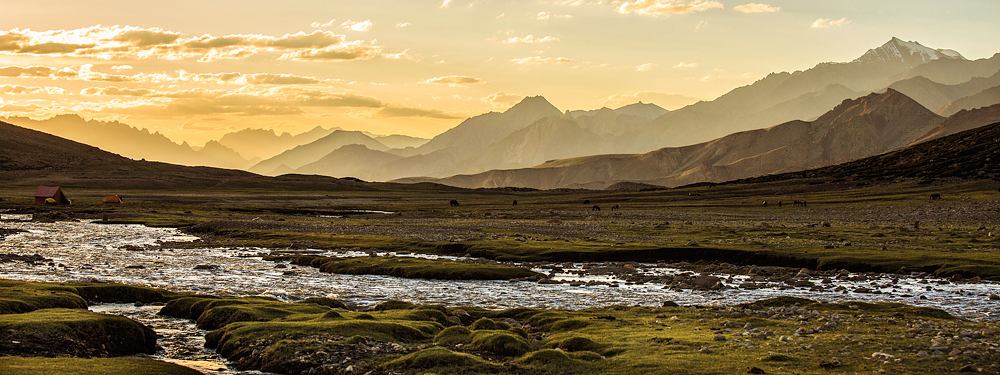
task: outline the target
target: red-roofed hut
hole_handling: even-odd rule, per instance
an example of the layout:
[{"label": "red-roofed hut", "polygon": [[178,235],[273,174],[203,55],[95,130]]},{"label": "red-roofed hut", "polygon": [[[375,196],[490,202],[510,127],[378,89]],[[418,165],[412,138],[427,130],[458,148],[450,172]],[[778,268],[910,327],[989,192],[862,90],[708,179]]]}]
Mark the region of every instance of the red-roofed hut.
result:
[{"label": "red-roofed hut", "polygon": [[34,196],[36,204],[45,204],[47,199],[52,199],[57,204],[71,205],[71,201],[65,196],[60,187],[38,186]]}]

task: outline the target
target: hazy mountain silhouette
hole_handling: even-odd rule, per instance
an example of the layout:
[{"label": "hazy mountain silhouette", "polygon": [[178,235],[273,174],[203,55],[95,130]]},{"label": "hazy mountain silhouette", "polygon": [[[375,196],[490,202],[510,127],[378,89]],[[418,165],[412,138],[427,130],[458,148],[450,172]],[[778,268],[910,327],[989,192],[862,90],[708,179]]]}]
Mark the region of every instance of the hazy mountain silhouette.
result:
[{"label": "hazy mountain silhouette", "polygon": [[403,158],[402,157],[381,151],[372,150],[361,144],[350,144],[337,149],[316,161],[296,169],[294,173],[305,174],[315,174],[336,177],[353,177],[365,180],[373,180],[374,172],[369,166],[374,165],[384,165]]},{"label": "hazy mountain silhouette", "polygon": [[247,159],[261,158],[261,160],[270,158],[282,152],[300,145],[310,143],[326,136],[340,128],[325,129],[321,127],[316,127],[306,132],[295,135],[285,132],[279,135],[274,130],[254,129],[249,128],[223,135],[218,142],[234,150]]},{"label": "hazy mountain silhouette", "polygon": [[[925,107],[933,110],[940,114],[950,115],[962,109],[972,109],[966,105],[960,104],[951,107],[950,113],[942,113],[943,108],[955,101],[981,92],[988,89],[1000,86],[1000,73],[996,73],[989,77],[976,77],[958,85],[947,85],[935,82],[922,76],[911,78],[893,83],[888,87],[908,95]],[[992,105],[1000,101],[989,102],[988,95],[983,97],[976,103],[979,107]]]},{"label": "hazy mountain silhouette", "polygon": [[373,137],[378,141],[391,149],[395,149],[414,148],[419,147],[429,142],[429,139],[396,134],[391,135]]},{"label": "hazy mountain silhouette", "polygon": [[[495,187],[510,186],[548,189],[563,187],[603,188],[619,181],[635,181],[664,186],[676,186],[709,181],[719,182],[755,176],[801,170],[846,162],[904,147],[935,132],[938,137],[995,121],[991,111],[968,111],[947,121],[899,92],[890,89],[881,94],[873,94],[854,100],[847,100],[814,121],[793,121],[765,129],[741,132],[707,142],[689,146],[665,148],[644,154],[619,155],[597,155],[550,161],[532,168],[509,170],[496,170],[473,175],[460,175],[434,181],[461,187]],[[950,122],[954,124],[943,130],[938,126]]]},{"label": "hazy mountain silhouette", "polygon": [[176,144],[158,132],[151,133],[146,129],[140,129],[117,122],[88,121],[76,115],[60,115],[44,120],[38,121],[20,117],[6,118],[9,123],[30,129],[41,131],[100,148],[126,157],[193,166],[200,165],[240,169],[247,168],[250,162],[242,157],[236,152],[216,142],[207,144],[204,148],[196,151],[186,143]]},{"label": "hazy mountain silhouette", "polygon": [[[289,168],[293,170],[317,161],[333,151],[346,145],[355,144],[363,145],[370,149],[382,151],[390,149],[362,132],[337,130],[313,142],[295,147],[261,162],[248,169],[253,172],[268,175],[275,175],[279,172],[286,172]],[[278,169],[282,164],[284,168]]]},{"label": "hazy mountain silhouette", "polygon": [[[669,111],[655,104],[649,103],[642,103],[640,100],[639,102],[623,106],[613,110],[616,113],[620,115],[628,115],[651,120],[669,112]],[[599,111],[604,110],[609,108],[605,107],[604,108],[592,110],[581,110],[569,111],[569,114],[574,117],[585,116],[593,116]]]},{"label": "hazy mountain silhouette", "polygon": [[0,121],[0,181],[13,185],[28,185],[47,184],[73,188],[104,189],[109,194],[118,193],[126,189],[210,189],[214,190],[260,188],[283,190],[372,190],[381,185],[325,177],[293,175],[277,177],[265,177],[244,171],[206,167],[191,167],[158,162],[132,160],[88,145],[52,135],[6,123]]},{"label": "hazy mountain silhouette", "polygon": [[1000,103],[1000,86],[981,91],[975,94],[958,99],[941,108],[938,112],[943,115],[952,115],[960,111],[964,110],[980,108],[994,105]]}]

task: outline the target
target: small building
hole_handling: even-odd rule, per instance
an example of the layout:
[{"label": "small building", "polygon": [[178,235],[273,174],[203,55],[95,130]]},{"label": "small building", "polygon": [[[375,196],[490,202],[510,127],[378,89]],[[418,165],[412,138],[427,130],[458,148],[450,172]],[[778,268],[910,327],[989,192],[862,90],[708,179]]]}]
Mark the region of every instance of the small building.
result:
[{"label": "small building", "polygon": [[47,200],[51,199],[50,203],[70,205],[71,201],[65,196],[60,187],[38,186],[34,196],[35,200],[35,204],[45,204]]},{"label": "small building", "polygon": [[102,201],[103,203],[108,204],[121,204],[122,202],[120,196],[116,195],[109,195],[105,197],[104,197]]}]

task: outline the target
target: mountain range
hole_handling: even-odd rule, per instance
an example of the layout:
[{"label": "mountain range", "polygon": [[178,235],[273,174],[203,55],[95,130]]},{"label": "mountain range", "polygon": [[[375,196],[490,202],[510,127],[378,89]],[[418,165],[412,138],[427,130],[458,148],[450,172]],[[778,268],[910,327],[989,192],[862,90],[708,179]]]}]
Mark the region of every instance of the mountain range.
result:
[{"label": "mountain range", "polygon": [[[931,48],[894,38],[847,63],[822,63],[803,71],[774,73],[710,101],[703,101],[672,111],[642,101],[617,108],[561,111],[541,96],[527,97],[504,112],[491,112],[469,118],[453,128],[429,140],[396,135],[383,137],[335,128],[318,128],[296,135],[252,128],[228,134],[200,149],[170,142],[165,136],[117,123],[88,122],[74,116],[43,121],[11,119],[13,123],[61,135],[136,159],[162,160],[188,165],[210,165],[240,168],[264,175],[310,174],[378,181],[433,181],[464,187],[494,187],[509,186],[538,188],[581,187],[600,188],[625,180],[668,186],[732,179],[819,167],[874,155],[985,124],[995,117],[1000,99],[1000,53],[987,59],[969,60],[953,50]],[[78,125],[59,127],[46,123],[64,121],[74,120]]]}]

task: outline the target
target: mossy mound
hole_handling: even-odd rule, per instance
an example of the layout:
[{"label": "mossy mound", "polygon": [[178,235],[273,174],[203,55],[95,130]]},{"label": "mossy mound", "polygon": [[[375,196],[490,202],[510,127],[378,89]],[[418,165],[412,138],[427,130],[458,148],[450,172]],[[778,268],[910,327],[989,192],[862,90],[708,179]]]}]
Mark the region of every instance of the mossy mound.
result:
[{"label": "mossy mound", "polygon": [[319,268],[321,272],[344,274],[366,275],[384,275],[408,278],[416,278],[446,280],[508,280],[527,277],[540,276],[540,274],[525,268],[481,263],[469,261],[457,261],[442,259],[429,259],[405,257],[349,257],[345,258],[308,256],[277,256],[264,258],[273,261],[291,261],[296,264]]},{"label": "mossy mound", "polygon": [[549,331],[559,332],[557,331],[570,331],[583,328],[588,326],[592,323],[590,321],[583,319],[576,318],[572,319],[568,319],[560,320],[552,324]]},{"label": "mossy mound", "polygon": [[589,351],[594,352],[598,352],[607,346],[603,345],[584,337],[572,336],[559,341],[550,343],[555,347],[568,352]]},{"label": "mossy mound", "polygon": [[487,318],[481,318],[471,324],[470,327],[471,329],[476,330],[506,330],[510,328],[510,325],[505,323],[499,322],[499,323],[491,319]]},{"label": "mossy mound", "polygon": [[309,297],[299,302],[302,303],[313,303],[332,308],[348,309],[348,306],[343,302],[338,300],[325,297]]},{"label": "mossy mound", "polygon": [[467,344],[471,342],[472,338],[472,331],[462,326],[453,326],[443,330],[434,337],[434,343],[438,345],[448,345],[448,346],[460,344]]},{"label": "mossy mound", "polygon": [[574,365],[577,363],[572,359],[563,351],[554,349],[543,349],[529,353],[517,360],[519,363],[535,365]]},{"label": "mossy mound", "polygon": [[22,314],[8,314],[0,315],[0,352],[9,355],[41,356],[69,355],[83,358],[118,356],[142,353],[153,354],[156,346],[156,332],[142,324],[121,316],[94,313],[87,310],[55,308],[38,310]]},{"label": "mossy mound", "polygon": [[531,344],[524,338],[506,331],[496,331],[481,330],[472,332],[472,339],[470,343],[463,348],[474,351],[480,351],[498,355],[514,357],[523,355],[531,350]]},{"label": "mossy mound", "polygon": [[397,310],[407,310],[415,308],[417,305],[406,301],[396,300],[390,300],[379,303],[375,306],[373,308],[374,311]]},{"label": "mossy mound", "polygon": [[460,368],[463,373],[476,373],[477,370],[492,370],[484,373],[494,372],[497,366],[493,365],[479,357],[474,355],[463,353],[458,353],[442,348],[430,348],[410,354],[384,364],[384,368],[400,370],[412,370],[416,369],[425,370],[429,370],[441,368]]},{"label": "mossy mound", "polygon": [[0,368],[5,375],[49,375],[53,374],[68,375],[134,375],[138,374],[147,375],[201,375],[200,371],[170,363],[144,358],[97,358],[89,359],[61,357],[57,358],[33,357],[26,358],[22,357],[5,356],[0,358]]},{"label": "mossy mound", "polygon": [[74,288],[58,285],[4,280],[0,280],[0,314],[18,314],[46,308],[62,308],[87,309],[87,301],[76,293]]},{"label": "mossy mound", "polygon": [[199,328],[209,330],[216,329],[232,323],[250,321],[264,322],[288,317],[293,315],[324,314],[331,311],[330,307],[314,303],[283,303],[270,298],[256,297],[230,298],[200,297],[183,297],[172,300],[160,311],[160,315],[177,317],[196,320]]}]

